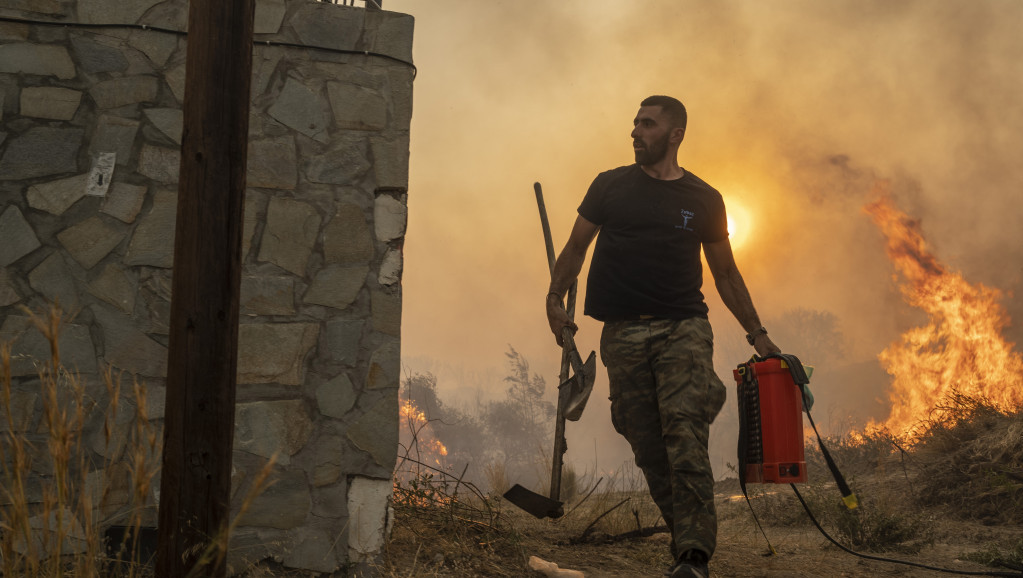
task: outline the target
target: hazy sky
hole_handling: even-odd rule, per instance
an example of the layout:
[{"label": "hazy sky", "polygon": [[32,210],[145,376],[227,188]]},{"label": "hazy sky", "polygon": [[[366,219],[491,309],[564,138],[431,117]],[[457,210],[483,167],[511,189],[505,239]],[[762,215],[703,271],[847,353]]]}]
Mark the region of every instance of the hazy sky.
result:
[{"label": "hazy sky", "polygon": [[[1023,3],[1016,0],[689,1],[685,0],[386,0],[384,8],[416,16],[414,56],[419,72],[415,84],[404,280],[403,357],[408,370],[433,370],[452,395],[471,396],[473,386],[502,391],[504,353],[510,343],[554,384],[560,355],[547,326],[542,307],[549,277],[532,182],[542,182],[558,251],[564,243],[582,196],[596,173],[632,162],[630,126],[640,100],[652,94],[673,94],[687,105],[690,120],[679,163],[719,189],[736,221],[736,258],[765,324],[798,307],[835,314],[847,345],[829,364],[876,367],[876,355],[905,330],[922,321],[923,315],[902,303],[881,235],[862,210],[878,180],[886,179],[899,207],[920,221],[935,254],[952,269],[1006,293],[1005,304],[1018,319],[1023,257],[1019,231],[1023,210]],[[603,370],[583,422],[569,426],[570,446],[592,462],[593,437],[615,441],[608,416]],[[718,360],[721,376],[751,352],[738,346],[743,332],[706,283],[718,345],[739,358]],[[857,395],[829,389],[828,367],[819,367],[814,384],[822,414],[841,422]],[[883,386],[875,372],[864,372],[861,385],[845,371],[840,388],[863,387],[863,406],[883,413]],[[599,324],[587,320],[576,337],[583,354],[598,348]],[[1009,331],[1014,342],[1023,335],[1017,326]]]}]

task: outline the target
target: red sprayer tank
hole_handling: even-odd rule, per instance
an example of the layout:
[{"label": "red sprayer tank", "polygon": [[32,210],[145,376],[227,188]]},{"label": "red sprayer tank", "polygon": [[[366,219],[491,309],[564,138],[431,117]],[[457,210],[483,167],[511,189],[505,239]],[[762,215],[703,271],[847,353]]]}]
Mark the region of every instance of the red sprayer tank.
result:
[{"label": "red sprayer tank", "polygon": [[765,360],[741,365],[733,371],[737,386],[740,414],[739,466],[745,470],[745,483],[798,483],[807,481],[805,461],[802,413],[803,407],[800,387],[796,386],[786,360],[776,358],[769,358]]}]

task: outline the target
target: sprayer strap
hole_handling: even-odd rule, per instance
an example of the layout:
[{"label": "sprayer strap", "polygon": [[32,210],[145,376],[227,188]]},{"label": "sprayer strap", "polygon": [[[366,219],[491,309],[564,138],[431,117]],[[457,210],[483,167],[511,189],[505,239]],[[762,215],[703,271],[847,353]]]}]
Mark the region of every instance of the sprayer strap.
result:
[{"label": "sprayer strap", "polygon": [[843,497],[843,501],[846,507],[851,510],[858,506],[857,498],[850,488],[824,444],[810,412],[808,408],[803,385],[810,383],[802,364],[795,355],[778,353],[768,355],[769,358],[778,358],[783,360],[788,367],[794,382],[801,395],[806,415],[814,431],[819,447],[831,473]]},{"label": "sprayer strap", "polygon": [[[741,490],[756,525],[765,539],[769,551],[768,556],[777,554],[766,533],[762,526],[749,498],[746,486],[746,470],[748,459],[750,427],[757,427],[757,439],[760,439],[760,425],[759,421],[753,424],[749,423],[746,404],[747,400],[747,389],[752,388],[756,393],[757,399],[759,396],[758,385],[752,369],[753,359],[738,366],[742,377],[742,381],[737,396],[739,406],[740,430],[738,444],[738,460],[739,464],[737,473]],[[754,410],[759,414],[759,403]]]}]

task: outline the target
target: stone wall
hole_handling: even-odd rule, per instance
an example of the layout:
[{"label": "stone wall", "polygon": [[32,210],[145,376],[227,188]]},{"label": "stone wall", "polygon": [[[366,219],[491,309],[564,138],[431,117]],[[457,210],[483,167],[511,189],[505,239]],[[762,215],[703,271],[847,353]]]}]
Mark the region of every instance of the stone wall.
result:
[{"label": "stone wall", "polygon": [[[410,66],[413,20],[407,15],[301,0],[257,0],[244,238],[233,502],[236,509],[256,473],[277,453],[273,486],[254,501],[234,537],[231,563],[235,570],[268,556],[290,567],[327,573],[371,559],[382,548],[397,442],[402,253],[405,226],[409,136],[414,69]],[[68,314],[59,337],[63,363],[80,374],[98,417],[110,402],[101,375],[108,366],[146,383],[149,414],[157,425],[162,416],[187,36],[187,2],[179,0],[0,0],[0,28],[0,340],[13,343],[13,421],[0,428],[40,437],[43,403],[34,361],[48,358],[49,347],[22,309],[42,310],[56,300]],[[113,425],[113,443],[101,443],[103,418],[87,418],[85,431],[98,463],[113,459],[131,428],[129,413]]]}]

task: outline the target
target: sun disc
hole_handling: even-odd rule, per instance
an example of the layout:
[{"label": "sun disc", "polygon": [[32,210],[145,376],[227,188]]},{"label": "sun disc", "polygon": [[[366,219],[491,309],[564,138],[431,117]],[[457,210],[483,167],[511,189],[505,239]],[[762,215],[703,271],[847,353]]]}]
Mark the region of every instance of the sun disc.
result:
[{"label": "sun disc", "polygon": [[742,247],[748,240],[753,227],[752,216],[750,212],[744,207],[734,202],[730,202],[727,209],[727,227],[729,235],[730,243],[734,249]]}]

